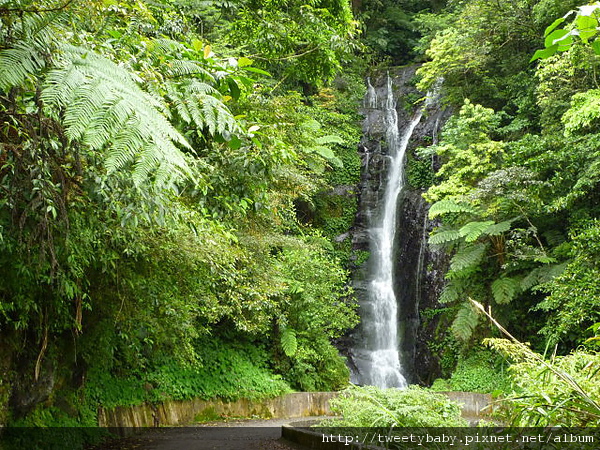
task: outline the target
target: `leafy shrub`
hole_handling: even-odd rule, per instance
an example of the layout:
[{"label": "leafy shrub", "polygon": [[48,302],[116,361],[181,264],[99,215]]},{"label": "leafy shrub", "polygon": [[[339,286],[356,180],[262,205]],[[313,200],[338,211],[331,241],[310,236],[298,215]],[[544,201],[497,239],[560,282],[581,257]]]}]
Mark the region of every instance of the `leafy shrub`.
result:
[{"label": "leafy shrub", "polygon": [[511,383],[502,363],[497,356],[488,350],[480,349],[476,349],[466,357],[459,359],[457,366],[449,379],[438,379],[433,382],[432,389],[438,391],[464,391],[486,393],[491,393],[499,391],[504,392],[511,392]]},{"label": "leafy shrub", "polygon": [[354,386],[342,392],[338,398],[331,400],[332,411],[341,415],[342,419],[332,419],[324,421],[321,426],[364,427],[436,427],[440,426],[451,427],[467,426],[467,422],[460,417],[460,406],[443,395],[417,386],[411,386],[406,389],[380,389],[373,386],[358,387]]},{"label": "leafy shrub", "polygon": [[253,347],[251,343],[233,344],[214,339],[204,341],[197,347],[202,360],[201,364],[194,366],[184,366],[167,361],[149,375],[148,380],[153,386],[158,400],[165,396],[175,399],[187,399],[197,397],[206,399],[219,398],[230,401],[234,401],[241,398],[254,399],[273,397],[291,391],[290,387],[283,381],[279,375],[275,375],[267,369],[266,362],[268,355],[263,349]]},{"label": "leafy shrub", "polygon": [[515,363],[510,367],[509,372],[517,391],[503,400],[505,407],[501,412],[504,420],[515,426],[530,426],[541,427],[556,426],[577,427],[600,426],[600,405],[597,400],[600,396],[600,386],[597,380],[597,375],[600,370],[600,355],[596,353],[588,353],[582,350],[577,350],[566,356],[558,356],[549,361],[544,360],[541,356],[528,349],[525,345],[502,339],[487,339],[492,346],[513,359]]},{"label": "leafy shrub", "polygon": [[167,399],[180,400],[194,398],[212,399],[217,398],[232,401],[242,398],[255,399],[273,397],[291,391],[290,387],[278,376],[269,371],[266,362],[269,356],[264,349],[255,347],[250,343],[231,344],[217,339],[205,340],[196,344],[201,363],[185,364],[175,359],[164,359],[145,374],[137,376],[119,377],[101,370],[95,370],[90,372],[86,390],[89,400],[108,408],[140,404],[146,401],[161,401]]}]

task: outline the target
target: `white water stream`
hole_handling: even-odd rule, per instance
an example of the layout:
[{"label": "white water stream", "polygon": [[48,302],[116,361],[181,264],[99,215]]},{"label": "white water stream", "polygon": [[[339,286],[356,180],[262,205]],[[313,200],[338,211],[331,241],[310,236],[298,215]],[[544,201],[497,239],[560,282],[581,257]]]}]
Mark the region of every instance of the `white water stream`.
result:
[{"label": "white water stream", "polygon": [[[408,143],[422,115],[422,110],[417,112],[400,135],[396,105],[393,94],[392,81],[388,74],[385,104],[383,108],[385,117],[386,137],[390,161],[382,208],[376,221],[369,230],[371,242],[372,279],[369,285],[368,304],[371,311],[369,315],[371,323],[365,324],[366,348],[361,349],[359,368],[360,372],[360,383],[384,388],[389,387],[405,387],[407,383],[402,371],[399,355],[398,322],[398,311],[396,295],[394,289],[394,245],[396,230],[396,216],[400,194],[405,185],[404,161]],[[372,107],[374,92],[369,79],[366,104]]]}]

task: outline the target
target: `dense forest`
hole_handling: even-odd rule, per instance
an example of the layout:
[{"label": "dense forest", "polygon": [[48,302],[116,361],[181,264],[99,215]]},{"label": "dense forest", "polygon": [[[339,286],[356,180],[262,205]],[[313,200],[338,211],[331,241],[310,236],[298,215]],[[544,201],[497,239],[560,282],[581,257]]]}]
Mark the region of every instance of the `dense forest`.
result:
[{"label": "dense forest", "polygon": [[[355,219],[361,163],[358,153],[365,77],[391,66],[420,64],[413,82],[423,94],[442,78],[442,103],[453,113],[435,144],[417,149],[410,159],[437,227],[428,239],[431,246],[448,253],[447,282],[436,307],[423,313],[439,325],[430,346],[441,367],[438,389],[520,392],[515,423],[588,425],[600,421],[597,347],[600,323],[600,136],[596,133],[600,120],[600,40],[596,40],[600,5],[561,0],[354,0],[239,0],[0,0],[0,424],[47,426],[96,425],[98,408],[192,398],[262,398],[296,390],[340,390],[349,384],[349,371],[336,346],[359,321],[350,274],[369,257],[346,239]],[[498,327],[476,308],[478,304],[517,338],[511,341],[483,339],[501,337]]]}]

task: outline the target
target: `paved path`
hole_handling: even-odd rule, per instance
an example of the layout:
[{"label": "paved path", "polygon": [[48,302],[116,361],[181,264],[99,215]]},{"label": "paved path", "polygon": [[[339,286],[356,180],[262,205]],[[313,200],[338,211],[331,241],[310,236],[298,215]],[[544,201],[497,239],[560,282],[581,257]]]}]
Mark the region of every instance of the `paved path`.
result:
[{"label": "paved path", "polygon": [[196,424],[184,427],[150,429],[134,437],[116,441],[100,448],[104,450],[114,449],[127,450],[301,450],[306,448],[290,442],[281,437],[281,425],[302,419],[271,419],[269,420],[242,420],[201,424]]}]

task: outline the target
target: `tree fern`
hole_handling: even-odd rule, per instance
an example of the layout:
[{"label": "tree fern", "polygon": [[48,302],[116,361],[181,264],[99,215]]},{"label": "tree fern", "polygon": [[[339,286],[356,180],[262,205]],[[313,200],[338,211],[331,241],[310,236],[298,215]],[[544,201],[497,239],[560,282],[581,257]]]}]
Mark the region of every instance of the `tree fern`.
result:
[{"label": "tree fern", "polygon": [[429,237],[429,244],[436,245],[443,244],[449,242],[455,241],[461,238],[461,233],[457,230],[449,230],[445,231],[441,231],[434,234]]},{"label": "tree fern", "polygon": [[[207,68],[204,62],[195,60],[194,55],[190,55],[190,49],[181,43],[176,41],[164,38],[150,40],[147,45],[149,52],[148,56],[162,69],[167,77],[177,77],[196,76],[206,82],[211,82],[215,81],[215,77]],[[165,56],[168,56],[168,61],[165,65]]]},{"label": "tree fern", "polygon": [[486,251],[486,245],[482,243],[474,245],[467,245],[457,252],[453,257],[451,261],[450,269],[455,272],[474,267],[480,263]]},{"label": "tree fern", "polygon": [[3,43],[6,48],[0,51],[0,89],[6,92],[12,87],[22,85],[28,79],[45,67],[49,57],[53,53],[52,49],[55,41],[55,30],[53,26],[60,24],[65,15],[61,12],[54,12],[43,15],[37,14],[25,14],[18,20],[13,21],[10,31],[11,41]]},{"label": "tree fern", "polygon": [[159,167],[170,167],[170,176],[183,174],[188,168],[184,158],[176,144],[189,148],[189,144],[164,116],[164,107],[160,100],[141,90],[126,70],[100,55],[85,49],[64,44],[61,48],[63,58],[60,64],[48,72],[41,95],[48,113],[62,120],[68,140],[81,142],[95,150],[108,149],[108,155],[105,164],[109,172],[114,172],[129,165],[133,165],[133,178],[136,183],[142,182],[151,172]]},{"label": "tree fern", "polygon": [[483,234],[490,236],[497,236],[511,229],[510,228],[512,223],[515,219],[512,219],[498,223],[494,223],[484,230]]},{"label": "tree fern", "polygon": [[459,340],[466,341],[470,339],[479,322],[479,318],[477,313],[473,308],[469,302],[465,302],[459,310],[452,324],[451,329],[454,336]]},{"label": "tree fern", "polygon": [[455,302],[459,297],[459,288],[456,282],[454,280],[447,284],[444,288],[438,300],[439,304],[447,304]]},{"label": "tree fern", "polygon": [[475,213],[476,211],[473,207],[469,205],[464,203],[460,203],[452,200],[440,200],[432,205],[429,210],[429,218],[432,219],[438,216],[450,213],[459,213],[463,212],[468,213]]},{"label": "tree fern", "polygon": [[533,269],[529,274],[522,279],[520,283],[520,289],[525,290],[533,288],[549,281],[563,272],[568,264],[568,262],[564,262],[566,263],[546,265]]},{"label": "tree fern", "polygon": [[520,280],[514,278],[508,277],[503,277],[496,280],[492,283],[491,288],[492,294],[496,303],[501,304],[505,304],[511,302],[518,293],[520,289]]},{"label": "tree fern", "polygon": [[210,133],[214,135],[216,133],[222,134],[235,133],[240,131],[238,123],[232,113],[222,101],[215,96],[218,94],[214,88],[208,84],[196,79],[193,79],[178,83],[167,83],[167,97],[171,102],[172,106],[180,118],[188,124],[192,124],[200,130],[206,129]]},{"label": "tree fern", "polygon": [[481,222],[476,221],[470,222],[465,225],[459,230],[460,236],[464,237],[466,242],[472,242],[478,239],[490,226],[494,224],[494,221],[485,221]]}]

